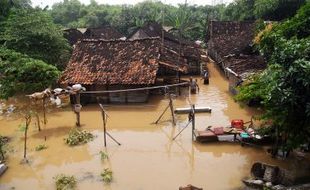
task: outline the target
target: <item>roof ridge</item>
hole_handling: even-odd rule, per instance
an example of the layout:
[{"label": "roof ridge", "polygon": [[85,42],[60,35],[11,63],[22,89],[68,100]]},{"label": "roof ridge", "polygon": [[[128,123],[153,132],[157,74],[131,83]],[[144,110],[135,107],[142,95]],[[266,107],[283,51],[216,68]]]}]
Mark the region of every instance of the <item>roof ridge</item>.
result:
[{"label": "roof ridge", "polygon": [[85,42],[127,42],[140,41],[153,40],[160,39],[160,37],[146,37],[148,38],[134,39],[125,39],[127,40],[119,39],[83,39],[80,41]]}]

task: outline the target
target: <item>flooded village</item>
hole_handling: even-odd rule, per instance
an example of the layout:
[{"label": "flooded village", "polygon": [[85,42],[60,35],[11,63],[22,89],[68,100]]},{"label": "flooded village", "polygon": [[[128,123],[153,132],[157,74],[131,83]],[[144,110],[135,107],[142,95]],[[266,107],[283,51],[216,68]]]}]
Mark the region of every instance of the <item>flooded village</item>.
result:
[{"label": "flooded village", "polygon": [[[310,173],[309,141],[294,149],[283,148],[286,142],[290,142],[288,134],[275,125],[275,130],[268,131],[270,125],[277,122],[279,118],[266,120],[261,116],[268,112],[269,106],[263,107],[264,97],[260,96],[240,101],[240,95],[246,96],[253,91],[244,91],[244,87],[260,83],[252,79],[269,69],[269,59],[255,48],[253,42],[258,36],[256,21],[232,21],[209,19],[206,23],[203,41],[195,40],[182,36],[180,30],[159,21],[150,21],[131,29],[129,33],[122,33],[119,29],[109,24],[93,27],[69,27],[61,29],[61,33],[72,49],[65,65],[59,73],[55,82],[46,83],[36,90],[17,92],[12,96],[0,100],[0,190],[21,189],[71,189],[152,190],[157,189],[202,190],[309,189]],[[0,49],[0,92],[4,94],[4,80],[19,70],[7,69],[7,63],[18,62],[15,58],[22,55]],[[36,81],[24,74],[22,80]],[[22,60],[31,60],[23,55]],[[47,69],[46,76],[53,72]],[[309,8],[309,2],[304,6]]]}]

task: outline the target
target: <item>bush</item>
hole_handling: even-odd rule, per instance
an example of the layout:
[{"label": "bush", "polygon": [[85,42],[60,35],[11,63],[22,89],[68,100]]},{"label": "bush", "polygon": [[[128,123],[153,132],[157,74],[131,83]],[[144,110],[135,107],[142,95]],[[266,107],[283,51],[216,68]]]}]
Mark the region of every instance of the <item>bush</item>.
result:
[{"label": "bush", "polygon": [[100,151],[101,160],[104,160],[109,158],[108,155],[109,154],[104,153],[106,152]]},{"label": "bush", "polygon": [[88,143],[86,142],[92,141],[94,137],[90,132],[84,131],[75,128],[71,130],[70,130],[68,138],[65,139],[66,144],[73,146]]},{"label": "bush", "polygon": [[75,189],[76,185],[76,180],[74,176],[67,176],[63,174],[60,174],[53,178],[57,181],[55,182],[56,184],[56,189],[59,190],[70,190]]},{"label": "bush", "polygon": [[6,99],[13,96],[17,93],[31,93],[35,91],[40,91],[55,83],[61,73],[58,70],[55,66],[49,65],[41,60],[33,59],[24,54],[19,53],[15,51],[1,47],[0,48],[0,98]]},{"label": "bush", "polygon": [[110,183],[112,180],[112,176],[113,172],[109,169],[108,168],[104,169],[104,170],[101,174],[102,180],[107,183]]}]

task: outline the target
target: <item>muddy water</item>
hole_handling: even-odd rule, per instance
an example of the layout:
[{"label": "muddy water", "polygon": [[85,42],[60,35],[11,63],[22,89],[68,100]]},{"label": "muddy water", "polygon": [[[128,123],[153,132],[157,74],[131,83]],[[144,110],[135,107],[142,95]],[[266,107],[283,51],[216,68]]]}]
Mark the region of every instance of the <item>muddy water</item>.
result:
[{"label": "muddy water", "polygon": [[[272,160],[263,149],[248,147],[242,147],[237,144],[204,144],[192,143],[190,127],[186,129],[175,141],[170,140],[187,124],[187,115],[177,115],[177,127],[172,126],[169,111],[165,114],[161,122],[157,125],[152,124],[168,104],[168,100],[161,97],[152,97],[146,105],[112,106],[107,107],[109,116],[108,129],[111,135],[123,144],[119,146],[108,138],[108,149],[103,148],[103,135],[101,115],[97,105],[84,107],[81,116],[82,128],[92,131],[97,137],[90,143],[72,148],[65,145],[63,140],[70,129],[74,127],[75,116],[68,107],[48,113],[48,123],[39,133],[34,125],[30,127],[28,151],[29,164],[20,164],[23,154],[23,133],[18,130],[18,126],[23,120],[2,117],[0,121],[0,134],[12,137],[9,149],[8,170],[0,179],[0,189],[55,189],[53,177],[61,173],[75,175],[78,181],[77,189],[150,190],[158,189],[171,190],[183,185],[192,184],[205,189],[215,190],[237,189],[242,186],[241,179],[248,175],[252,163],[258,160],[269,163],[285,164],[278,161]],[[194,103],[198,106],[208,106],[212,107],[212,113],[202,113],[196,115],[196,125],[197,129],[203,129],[210,125],[217,126],[227,126],[231,120],[237,118],[248,120],[257,111],[239,107],[228,93],[228,83],[215,67],[214,65],[209,65],[210,75],[210,85],[205,86],[200,79],[200,93],[196,95],[178,97],[174,102],[176,107],[189,106],[188,102]],[[106,185],[100,179],[100,173],[105,168],[111,168],[113,172],[113,183]],[[109,160],[101,161],[99,153],[102,149],[109,154]],[[34,150],[38,144],[46,144],[48,148],[39,152]]]}]

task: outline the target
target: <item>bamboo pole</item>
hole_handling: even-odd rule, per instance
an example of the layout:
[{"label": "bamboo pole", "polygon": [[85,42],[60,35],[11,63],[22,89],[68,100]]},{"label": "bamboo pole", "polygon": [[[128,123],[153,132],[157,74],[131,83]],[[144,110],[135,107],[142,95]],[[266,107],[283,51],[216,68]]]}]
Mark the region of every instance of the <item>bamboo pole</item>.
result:
[{"label": "bamboo pole", "polygon": [[43,112],[44,122],[45,126],[47,124],[46,111],[46,97],[44,97],[42,101],[43,107]]},{"label": "bamboo pole", "polygon": [[[79,111],[75,110],[76,118],[76,126],[79,127],[81,126],[80,121],[80,109]],[[78,91],[75,96],[76,98],[76,103],[75,108],[77,106],[81,106],[80,103],[80,94]]]},{"label": "bamboo pole", "polygon": [[169,104],[162,113],[156,121],[155,124],[159,124],[158,123],[164,114],[170,106],[170,104]]},{"label": "bamboo pole", "polygon": [[106,142],[106,115],[104,111],[102,110],[103,125],[104,129],[104,145],[106,148],[107,143]]},{"label": "bamboo pole", "polygon": [[29,114],[28,113],[25,117],[25,121],[26,119],[25,124],[24,139],[24,159],[26,159],[27,149],[27,136],[28,128],[30,124],[31,120],[31,115]]},{"label": "bamboo pole", "polygon": [[174,127],[176,124],[174,111],[172,98],[170,92],[169,94],[169,105],[172,117],[172,120]]},{"label": "bamboo pole", "polygon": [[37,124],[38,126],[38,130],[41,131],[41,127],[40,122],[39,114],[37,111],[35,115],[36,115]]},{"label": "bamboo pole", "polygon": [[106,129],[107,117],[108,115],[106,113],[105,109],[104,109],[102,104],[99,104],[99,107],[100,105],[103,120],[104,136],[104,144],[105,148],[107,146],[106,139],[107,139],[106,136],[107,135],[116,143],[119,145],[121,145],[121,143],[120,143],[108,133]]},{"label": "bamboo pole", "polygon": [[192,119],[191,117],[192,123],[192,140],[196,139],[195,138],[195,132],[194,134],[195,130],[195,104],[194,104],[190,107],[192,107]]}]

